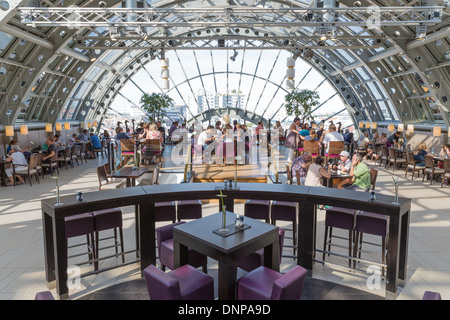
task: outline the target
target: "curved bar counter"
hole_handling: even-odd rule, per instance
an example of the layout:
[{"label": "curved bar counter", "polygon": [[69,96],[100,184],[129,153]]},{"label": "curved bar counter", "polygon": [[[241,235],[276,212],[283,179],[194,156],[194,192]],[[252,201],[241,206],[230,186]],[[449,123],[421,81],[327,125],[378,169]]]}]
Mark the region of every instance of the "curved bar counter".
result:
[{"label": "curved bar counter", "polygon": [[[68,299],[67,276],[67,254],[64,218],[75,214],[116,207],[135,206],[136,228],[136,245],[141,271],[151,264],[156,264],[155,237],[155,221],[154,216],[155,202],[199,199],[217,199],[218,188],[223,188],[223,183],[185,183],[175,184],[142,186],[85,193],[83,202],[76,202],[76,195],[61,196],[62,205],[56,205],[56,198],[50,198],[41,201],[43,220],[46,280],[49,288],[56,286],[56,290],[60,299]],[[228,211],[233,211],[234,199],[260,199],[299,202],[298,233],[298,244],[297,263],[312,271],[315,246],[316,205],[330,205],[384,214],[390,216],[387,263],[386,298],[396,299],[398,286],[404,286],[406,278],[411,199],[400,198],[398,205],[393,203],[395,197],[378,194],[375,201],[369,201],[370,193],[337,189],[280,184],[240,183],[238,189],[222,189],[222,193],[228,196],[225,202]]]}]

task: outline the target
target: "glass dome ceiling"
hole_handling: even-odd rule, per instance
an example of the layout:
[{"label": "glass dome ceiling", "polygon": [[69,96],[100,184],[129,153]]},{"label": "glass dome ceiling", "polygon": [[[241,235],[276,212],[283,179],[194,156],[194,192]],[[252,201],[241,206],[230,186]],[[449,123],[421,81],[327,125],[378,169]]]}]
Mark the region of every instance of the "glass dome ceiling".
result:
[{"label": "glass dome ceiling", "polygon": [[[317,34],[318,26],[308,26],[309,17],[289,13],[279,17],[276,11],[259,16],[274,21],[283,21],[285,25],[258,25],[256,19],[237,28],[211,28],[194,24],[179,26],[174,24],[184,21],[194,22],[200,17],[170,14],[165,17],[165,25],[141,29],[149,38],[123,35],[119,41],[111,41],[111,27],[92,22],[92,26],[66,25],[43,25],[26,23],[16,7],[35,7],[55,9],[72,7],[83,8],[83,4],[75,1],[50,1],[30,3],[11,0],[9,8],[0,13],[4,25],[0,27],[0,97],[1,101],[0,120],[3,125],[12,124],[96,120],[101,122],[110,109],[118,113],[123,105],[139,105],[139,99],[143,92],[161,92],[161,48],[169,60],[170,88],[167,92],[177,104],[189,106],[185,117],[205,119],[212,116],[212,105],[199,103],[199,95],[234,93],[236,102],[230,107],[252,116],[282,121],[286,116],[283,106],[283,98],[286,93],[286,57],[297,55],[295,85],[300,88],[317,89],[321,97],[320,110],[328,110],[332,113],[348,113],[354,123],[361,121],[394,121],[449,126],[449,104],[450,27],[448,23],[448,5],[442,1],[427,2],[436,9],[424,21],[428,23],[425,38],[420,40],[418,23],[409,23],[414,13],[406,2],[384,1],[378,3],[382,9],[388,7],[393,12],[387,19],[382,12],[381,19],[394,20],[378,29],[349,23],[361,18],[355,10],[342,11],[337,19],[336,40],[320,40]],[[314,8],[318,4],[305,1],[243,1],[231,2],[219,0],[207,3],[209,7],[264,8],[277,10],[285,8]],[[141,7],[162,8],[201,8],[207,5],[201,1],[157,1],[150,3],[138,3]],[[342,8],[367,8],[373,3],[364,1],[342,1],[335,4]],[[90,7],[120,8],[122,4],[114,1],[102,1]],[[226,47],[221,48],[218,39],[224,36],[227,29]],[[294,25],[296,18],[305,19],[303,25]],[[108,17],[108,23],[117,22],[116,17]],[[420,9],[421,3],[414,3],[412,8]],[[235,62],[230,59],[237,52]]]}]

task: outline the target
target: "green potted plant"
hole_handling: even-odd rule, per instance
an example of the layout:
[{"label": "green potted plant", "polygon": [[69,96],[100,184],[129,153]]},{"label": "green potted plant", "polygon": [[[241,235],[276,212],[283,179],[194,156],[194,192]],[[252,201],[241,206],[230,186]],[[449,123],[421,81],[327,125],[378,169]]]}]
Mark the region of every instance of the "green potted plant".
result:
[{"label": "green potted plant", "polygon": [[297,116],[301,119],[301,123],[314,120],[312,113],[313,108],[320,104],[320,100],[319,102],[320,97],[317,91],[313,91],[308,89],[295,89],[288,93],[285,97],[285,105],[286,111],[288,115],[293,115]]},{"label": "green potted plant", "polygon": [[173,104],[173,99],[167,95],[160,93],[151,93],[153,94],[144,93],[141,97],[140,101],[142,109],[146,111],[150,121],[152,122],[158,120],[166,114],[165,110]]}]

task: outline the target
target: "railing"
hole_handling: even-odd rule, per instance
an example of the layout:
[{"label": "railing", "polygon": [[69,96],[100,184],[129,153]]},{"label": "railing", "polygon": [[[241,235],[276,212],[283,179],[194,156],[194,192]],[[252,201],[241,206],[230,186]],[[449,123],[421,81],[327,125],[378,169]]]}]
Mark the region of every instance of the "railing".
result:
[{"label": "railing", "polygon": [[[155,239],[155,202],[197,199],[217,199],[217,188],[223,187],[223,183],[184,183],[163,185],[134,187],[85,193],[83,202],[76,202],[76,195],[69,195],[61,198],[62,205],[57,206],[55,198],[41,200],[43,223],[46,275],[47,282],[50,288],[56,280],[56,290],[60,298],[68,298],[67,277],[67,254],[64,218],[71,215],[114,207],[135,206],[135,217],[137,222],[136,237],[141,271],[151,264],[156,264]],[[234,210],[234,199],[259,199],[298,202],[299,206],[298,229],[298,245],[297,263],[308,269],[312,269],[313,265],[316,239],[316,208],[318,204],[338,206],[384,214],[390,216],[387,264],[386,298],[396,299],[398,285],[404,285],[406,278],[409,224],[409,217],[412,199],[400,198],[400,205],[393,204],[394,197],[378,194],[375,201],[369,201],[370,194],[354,191],[280,184],[240,183],[239,190],[231,189],[221,190],[227,197],[225,203],[230,212]]]}]

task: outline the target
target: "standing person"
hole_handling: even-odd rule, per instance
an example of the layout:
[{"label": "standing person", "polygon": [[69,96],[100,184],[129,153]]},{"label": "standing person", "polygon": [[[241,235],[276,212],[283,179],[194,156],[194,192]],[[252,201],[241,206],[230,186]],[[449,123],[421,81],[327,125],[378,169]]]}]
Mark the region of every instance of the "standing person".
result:
[{"label": "standing person", "polygon": [[258,145],[259,144],[259,140],[260,132],[263,128],[262,122],[260,120],[257,124],[257,125],[255,129],[256,136],[257,140]]},{"label": "standing person", "polygon": [[[15,166],[14,170],[18,172],[19,171],[27,171],[28,169],[28,163],[24,155],[21,151],[20,147],[17,145],[13,145],[11,149],[10,153],[8,157],[5,161],[7,162],[11,162]],[[7,187],[8,186],[14,185],[14,179],[16,178],[19,180],[18,184],[22,184],[24,183],[24,179],[19,175],[13,176],[13,169],[12,167],[10,168],[6,168],[5,171],[6,175],[9,179],[9,183],[6,183]]]},{"label": "standing person", "polygon": [[324,146],[326,146],[325,152],[328,153],[329,149],[329,143],[332,141],[344,141],[342,134],[338,133],[336,130],[336,126],[333,124],[332,123],[329,127],[328,132],[324,137],[323,142]]},{"label": "standing person", "polygon": [[157,121],[156,123],[157,129],[160,133],[162,138],[162,144],[164,144],[165,140],[165,129],[162,125],[160,121]]},{"label": "standing person", "polygon": [[319,187],[324,187],[322,183],[322,179],[324,178],[328,178],[328,180],[331,176],[330,172],[324,169],[323,164],[325,160],[322,156],[318,156],[313,163],[309,166],[307,175],[305,181],[304,185],[306,186]]},{"label": "standing person", "polygon": [[318,130],[316,131],[319,141],[320,141],[324,140],[322,138],[322,136],[324,132],[324,124],[322,123],[321,122],[318,126]]},{"label": "standing person", "polygon": [[178,121],[174,121],[169,129],[168,134],[168,136],[170,140],[172,139],[172,135],[175,130],[178,129]]},{"label": "standing person", "polygon": [[292,163],[294,159],[295,150],[296,150],[298,146],[297,139],[303,140],[305,139],[303,136],[299,135],[300,129],[300,119],[299,117],[295,117],[293,122],[290,127],[286,138],[285,145],[289,150],[287,162]]},{"label": "standing person", "polygon": [[304,152],[303,154],[295,159],[292,164],[291,170],[291,174],[293,183],[298,183],[297,180],[297,172],[299,173],[298,176],[300,177],[300,181],[302,185],[304,185],[310,163],[312,156],[309,152]]},{"label": "standing person", "polygon": [[387,139],[386,146],[388,148],[395,146],[393,147],[399,147],[399,140],[401,136],[401,132],[397,131]]},{"label": "standing person", "polygon": [[353,177],[353,184],[345,188],[349,190],[359,190],[366,191],[370,189],[371,185],[371,178],[370,171],[367,165],[361,161],[363,158],[361,154],[355,153],[352,159],[352,166],[349,175]]}]

